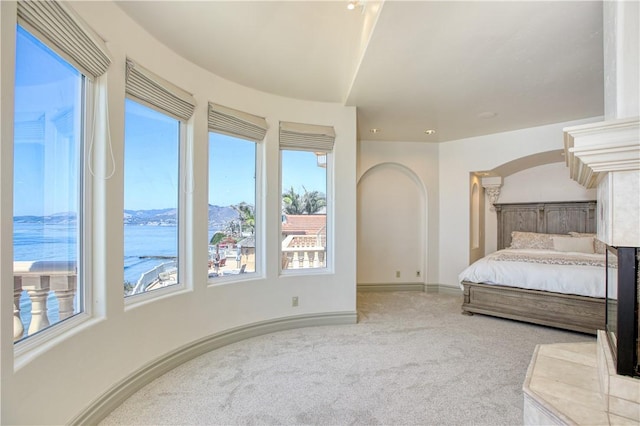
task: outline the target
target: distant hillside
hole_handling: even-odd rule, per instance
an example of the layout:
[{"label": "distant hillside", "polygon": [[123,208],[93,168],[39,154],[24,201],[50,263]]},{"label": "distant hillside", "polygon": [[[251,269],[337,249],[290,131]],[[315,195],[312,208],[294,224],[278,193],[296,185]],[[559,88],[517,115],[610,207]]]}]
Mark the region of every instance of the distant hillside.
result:
[{"label": "distant hillside", "polygon": [[76,213],[71,212],[66,212],[43,216],[35,216],[31,215],[23,216],[14,216],[14,222],[19,223],[35,223],[60,224],[75,223],[77,219]]},{"label": "distant hillside", "polygon": [[[145,225],[168,226],[176,225],[176,209],[152,209],[150,210],[125,210],[123,216],[124,223],[131,225]],[[209,218],[209,228],[218,229],[223,229],[229,221],[233,220],[238,218],[238,213],[230,206],[221,206],[209,205],[208,220]],[[76,222],[76,213],[58,213],[53,215],[43,216],[14,216],[14,222],[19,223],[39,223],[60,224]]]},{"label": "distant hillside", "polygon": [[210,229],[223,229],[228,222],[235,219],[238,219],[238,212],[229,206],[224,207],[212,205],[209,205],[208,220]]},{"label": "distant hillside", "polygon": [[[155,209],[153,210],[124,210],[124,224],[147,225],[176,225],[176,209]],[[223,228],[227,222],[238,217],[237,212],[232,208],[228,206],[225,207],[210,205],[208,214],[209,222],[209,227],[217,229]]]}]

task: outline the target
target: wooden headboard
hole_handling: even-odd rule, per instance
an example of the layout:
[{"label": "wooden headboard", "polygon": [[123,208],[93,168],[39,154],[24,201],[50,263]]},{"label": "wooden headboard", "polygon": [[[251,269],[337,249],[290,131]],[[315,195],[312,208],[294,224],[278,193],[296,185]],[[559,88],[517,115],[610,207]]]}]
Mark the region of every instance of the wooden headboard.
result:
[{"label": "wooden headboard", "polygon": [[596,201],[577,201],[575,202],[546,202],[524,203],[498,203],[494,205],[497,216],[497,249],[502,249],[511,246],[511,231],[524,231],[554,234],[565,234],[572,232],[596,233]]}]

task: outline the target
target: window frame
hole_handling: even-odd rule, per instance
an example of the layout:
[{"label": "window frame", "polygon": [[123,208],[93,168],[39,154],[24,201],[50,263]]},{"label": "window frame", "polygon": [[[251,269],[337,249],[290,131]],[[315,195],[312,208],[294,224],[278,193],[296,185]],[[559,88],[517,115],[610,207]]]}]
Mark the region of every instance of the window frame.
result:
[{"label": "window frame", "polygon": [[[123,295],[125,311],[158,299],[185,292],[191,290],[186,285],[186,264],[185,260],[186,254],[186,223],[184,219],[187,205],[186,195],[187,171],[189,170],[187,152],[188,134],[191,130],[187,121],[181,118],[171,114],[137,98],[126,95],[124,99],[134,102],[176,120],[178,124],[178,159],[177,163],[178,169],[178,182],[176,182],[178,189],[177,211],[176,216],[177,246],[177,283],[151,291],[127,296]],[[122,281],[124,284],[124,268],[122,268]],[[123,252],[124,250],[124,223],[123,225]],[[123,162],[126,160],[123,150]],[[123,197],[125,188],[123,179]],[[128,143],[124,139],[124,144]]]},{"label": "window frame", "polygon": [[[60,52],[58,48],[31,28],[16,21],[15,31],[16,37],[14,47],[17,52],[17,37],[18,27],[35,38],[75,69],[81,77],[81,87],[79,92],[78,107],[80,111],[80,127],[78,136],[82,139],[77,142],[78,180],[78,206],[76,243],[78,271],[76,279],[77,287],[74,299],[77,306],[81,306],[78,313],[52,324],[33,335],[24,337],[13,344],[16,371],[26,363],[28,356],[48,342],[62,338],[80,325],[93,318],[93,287],[92,283],[93,263],[92,249],[93,241],[93,197],[92,193],[93,179],[89,165],[90,160],[89,156],[95,135],[95,102],[99,89],[99,85],[79,67]],[[11,178],[11,194],[15,190],[14,174]],[[15,168],[14,157],[11,161]],[[15,276],[13,270],[10,275]],[[14,139],[11,144],[16,144]]]},{"label": "window frame", "polygon": [[[208,272],[206,280],[209,287],[243,281],[247,281],[264,278],[263,257],[264,259],[263,240],[263,205],[263,177],[265,144],[264,140],[259,142],[246,140],[255,144],[255,160],[254,171],[255,179],[254,183],[255,201],[254,209],[255,223],[254,235],[255,241],[255,271],[250,273],[231,275],[225,275],[213,278],[208,278]],[[211,170],[207,164],[207,195],[209,186]],[[211,133],[225,135],[224,133],[209,129],[207,134],[209,139]],[[210,155],[211,144],[207,142],[207,159]],[[239,139],[244,139],[236,136],[230,136]],[[207,206],[209,201],[207,196]]]},{"label": "window frame", "polygon": [[[281,238],[282,234],[282,211],[279,215],[278,228],[278,270],[280,276],[296,276],[319,275],[326,275],[334,273],[334,236],[333,232],[334,210],[334,186],[333,182],[334,158],[334,150],[326,151],[326,230],[325,267],[321,268],[309,268],[283,269],[281,260],[283,255]],[[288,148],[279,148],[279,205],[282,206],[283,180],[283,163],[282,152],[286,150],[289,151],[294,151],[294,149]],[[309,152],[314,153],[312,149],[300,149],[299,151]]]}]

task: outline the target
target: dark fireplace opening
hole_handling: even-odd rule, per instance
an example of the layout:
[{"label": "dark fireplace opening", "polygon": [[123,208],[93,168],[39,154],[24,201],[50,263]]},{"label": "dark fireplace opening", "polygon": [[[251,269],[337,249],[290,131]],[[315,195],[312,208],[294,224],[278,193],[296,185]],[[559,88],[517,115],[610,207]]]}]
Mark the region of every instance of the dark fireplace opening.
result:
[{"label": "dark fireplace opening", "polygon": [[640,319],[638,315],[638,307],[640,303],[640,271],[638,266],[640,259],[640,247],[617,247],[607,246],[606,260],[606,333],[618,374],[622,375],[640,377],[640,367],[638,355],[640,351]]}]

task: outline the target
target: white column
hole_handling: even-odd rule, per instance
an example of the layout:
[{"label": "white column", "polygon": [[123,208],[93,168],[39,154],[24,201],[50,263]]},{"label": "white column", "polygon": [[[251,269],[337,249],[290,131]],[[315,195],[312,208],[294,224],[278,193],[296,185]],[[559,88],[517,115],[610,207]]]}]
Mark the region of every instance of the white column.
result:
[{"label": "white column", "polygon": [[50,289],[49,276],[44,276],[36,275],[34,276],[22,276],[22,288],[27,291],[32,303],[31,316],[31,320],[28,331],[29,336],[49,326],[50,325],[47,314],[47,299]]},{"label": "white column", "polygon": [[503,182],[503,178],[500,176],[491,176],[487,177],[484,177],[480,180],[484,189],[490,204],[490,210],[495,211],[494,205],[498,200]]},{"label": "white column", "polygon": [[13,319],[14,341],[16,341],[23,337],[24,331],[24,327],[20,315],[20,300],[22,292],[22,276],[14,276],[14,312],[13,310],[14,317]]},{"label": "white column", "polygon": [[57,298],[59,303],[59,319],[62,320],[73,316],[74,312],[74,308],[73,304],[76,292],[77,282],[77,275],[52,275],[50,278],[50,290],[55,292]]}]

